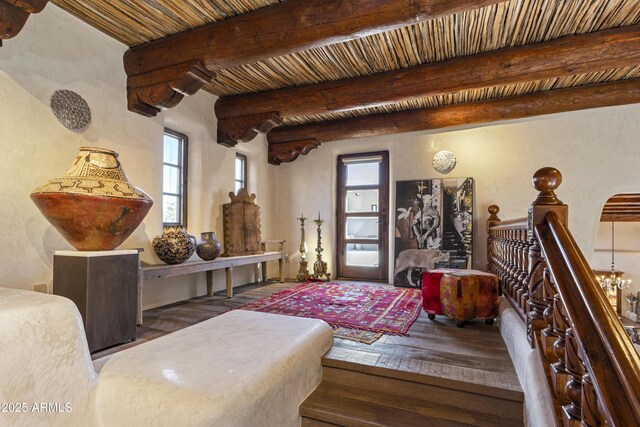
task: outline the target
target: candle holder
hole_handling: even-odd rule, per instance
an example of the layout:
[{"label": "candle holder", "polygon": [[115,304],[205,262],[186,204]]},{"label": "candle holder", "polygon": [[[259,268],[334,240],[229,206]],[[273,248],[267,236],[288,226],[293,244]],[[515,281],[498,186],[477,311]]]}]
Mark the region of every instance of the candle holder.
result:
[{"label": "candle holder", "polygon": [[300,218],[296,218],[301,222],[301,241],[299,249],[300,253],[300,265],[298,273],[296,277],[297,281],[302,282],[307,281],[311,276],[311,275],[308,269],[308,263],[306,259],[305,227],[304,227],[306,218],[305,218],[303,213]]},{"label": "candle holder", "polygon": [[318,213],[318,219],[313,221],[317,226],[317,239],[316,256],[316,260],[313,267],[314,273],[312,277],[316,279],[320,279],[325,276],[327,281],[330,280],[330,274],[327,267],[327,262],[322,260],[322,255],[323,249],[321,245],[321,227],[324,221],[320,219],[320,215]]}]

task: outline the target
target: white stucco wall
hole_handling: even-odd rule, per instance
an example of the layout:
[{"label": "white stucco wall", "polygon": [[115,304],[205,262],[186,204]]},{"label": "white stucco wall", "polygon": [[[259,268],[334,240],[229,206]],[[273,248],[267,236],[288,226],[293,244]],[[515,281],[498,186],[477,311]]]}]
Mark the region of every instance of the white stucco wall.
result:
[{"label": "white stucco wall", "polygon": [[[52,257],[55,250],[72,248],[44,218],[29,198],[30,192],[48,179],[61,176],[71,163],[80,146],[97,146],[115,150],[130,180],[150,194],[156,203],[144,221],[120,248],[144,247],[143,262],[160,263],[153,252],[151,239],[162,232],[161,198],[162,186],[162,136],[165,125],[189,136],[189,203],[188,231],[198,237],[201,231],[216,231],[222,240],[221,205],[229,200],[227,194],[234,189],[234,168],[235,150],[216,145],[216,123],[213,108],[216,97],[203,91],[186,99],[177,107],[148,119],[126,109],[126,79],[121,58],[127,48],[49,3],[42,13],[32,16],[18,37],[6,41],[0,51],[0,85],[3,101],[0,105],[0,135],[2,154],[0,197],[0,216],[4,224],[0,247],[0,286],[29,289],[38,283],[52,284]],[[265,239],[273,239],[273,169],[267,165],[264,136],[249,143],[237,148],[249,158],[249,191],[257,193],[262,212],[262,234]],[[81,135],[68,130],[59,124],[49,108],[50,95],[57,89],[71,89],[85,98],[92,110],[92,125]],[[204,294],[206,286],[203,274],[145,282],[144,301],[146,308]],[[247,267],[234,270],[236,283],[246,283],[253,280],[253,268]],[[224,289],[224,274],[218,271],[214,278],[217,289]]]},{"label": "white stucco wall", "polygon": [[[279,166],[276,178],[278,234],[288,240],[291,252],[290,275],[297,271],[299,257],[296,252],[300,238],[298,222],[294,219],[302,212],[315,217],[319,209],[327,221],[323,230],[323,244],[331,272],[335,275],[335,218],[336,158],[341,154],[383,150],[388,149],[390,153],[390,209],[395,210],[395,181],[403,180],[444,177],[431,166],[432,155],[441,150],[450,150],[457,156],[457,165],[449,177],[473,177],[475,181],[474,267],[483,269],[486,264],[486,231],[487,207],[492,204],[500,205],[500,219],[525,217],[529,204],[537,197],[529,179],[538,168],[552,165],[562,171],[564,180],[558,192],[560,199],[569,205],[570,228],[588,260],[593,250],[600,213],[605,202],[612,194],[640,191],[640,104],[559,114],[447,132],[422,132],[327,143],[292,163]],[[314,262],[315,231],[308,231],[306,240],[309,248],[308,261]],[[390,248],[390,280],[393,267],[393,238]],[[390,229],[393,237],[394,223],[393,217]]]},{"label": "white stucco wall", "polygon": [[[36,283],[50,283],[53,250],[71,248],[33,206],[28,196],[35,187],[65,171],[81,145],[103,146],[119,152],[124,169],[133,183],[146,190],[157,202],[144,222],[121,247],[144,247],[143,261],[157,263],[150,241],[161,232],[161,143],[163,127],[169,127],[189,135],[189,231],[194,234],[213,229],[222,238],[221,204],[228,200],[227,193],[233,189],[234,151],[215,144],[214,96],[203,91],[152,119],[127,111],[122,55],[127,48],[50,4],[42,13],[32,16],[23,31],[0,49],[0,84],[4,102],[0,104],[0,134],[3,157],[0,213],[5,225],[0,247],[1,286],[29,289]],[[484,268],[487,208],[492,203],[500,205],[502,219],[524,216],[535,195],[529,179],[537,168],[550,165],[559,168],[565,177],[558,196],[570,206],[570,228],[587,255],[593,251],[600,210],[607,198],[615,193],[640,191],[640,143],[640,105],[574,112],[448,132],[422,132],[327,143],[292,163],[276,167],[267,165],[264,135],[236,148],[249,158],[249,191],[257,193],[262,215],[263,239],[286,239],[291,258],[287,275],[294,278],[298,267],[299,223],[294,219],[303,213],[313,219],[319,211],[326,222],[323,228],[324,257],[335,275],[335,209],[336,157],[340,154],[380,150],[390,150],[391,195],[390,206],[393,212],[396,180],[442,177],[431,167],[431,157],[444,148],[455,153],[459,162],[451,177],[475,177],[474,266]],[[82,95],[92,108],[93,124],[84,134],[72,133],[59,124],[49,109],[49,98],[56,89],[71,89]],[[144,298],[146,308],[205,293],[204,277],[196,276],[150,281],[145,285]],[[307,229],[308,260],[313,263],[316,234],[312,222]],[[234,272],[239,284],[253,280],[253,269],[249,267]],[[223,272],[215,273],[216,290],[224,288]],[[393,265],[393,239],[390,248],[390,276]]]}]

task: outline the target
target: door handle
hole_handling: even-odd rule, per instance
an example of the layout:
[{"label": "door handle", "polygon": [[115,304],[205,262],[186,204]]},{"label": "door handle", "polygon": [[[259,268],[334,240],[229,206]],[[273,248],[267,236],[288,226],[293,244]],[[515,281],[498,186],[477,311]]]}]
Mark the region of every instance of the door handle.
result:
[{"label": "door handle", "polygon": [[380,216],[378,222],[380,225],[383,231],[386,231],[386,217],[384,216]]}]

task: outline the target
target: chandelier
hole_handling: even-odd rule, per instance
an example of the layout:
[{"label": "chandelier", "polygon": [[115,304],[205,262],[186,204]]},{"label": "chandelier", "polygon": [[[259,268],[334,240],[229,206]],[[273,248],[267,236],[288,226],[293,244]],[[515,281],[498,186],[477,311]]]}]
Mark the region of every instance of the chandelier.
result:
[{"label": "chandelier", "polygon": [[632,280],[626,280],[622,279],[622,272],[615,272],[614,245],[614,223],[612,220],[611,224],[612,230],[612,234],[611,238],[612,242],[611,247],[611,271],[609,275],[602,275],[597,278],[599,282],[601,287],[609,294],[611,293],[615,294],[618,289],[628,288]]}]

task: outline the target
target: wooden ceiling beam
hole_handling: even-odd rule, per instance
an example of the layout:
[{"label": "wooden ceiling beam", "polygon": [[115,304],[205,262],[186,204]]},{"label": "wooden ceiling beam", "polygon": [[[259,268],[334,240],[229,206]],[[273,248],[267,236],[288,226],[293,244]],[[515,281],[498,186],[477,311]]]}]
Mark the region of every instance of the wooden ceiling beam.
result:
[{"label": "wooden ceiling beam", "polygon": [[640,194],[621,194],[610,197],[607,201],[605,205],[616,204],[640,204]]},{"label": "wooden ceiling beam", "polygon": [[606,204],[602,210],[602,213],[616,213],[635,212],[640,213],[640,207],[636,206],[624,206],[612,207],[607,205]]},{"label": "wooden ceiling beam", "polygon": [[603,213],[600,218],[600,222],[640,222],[640,214],[605,214]]},{"label": "wooden ceiling beam", "polygon": [[616,194],[608,199],[603,208],[600,221],[603,222],[640,222],[640,194],[628,193],[624,193],[622,194]]},{"label": "wooden ceiling beam", "polygon": [[[151,117],[158,112],[160,106],[171,107],[185,94],[193,93],[214,77],[217,70],[258,61],[295,52],[343,42],[398,28],[419,22],[499,3],[506,0],[290,0],[280,4],[264,8],[151,42],[129,49],[124,56],[125,71],[129,78],[127,86],[129,110]],[[197,69],[198,78],[185,77],[185,65],[190,64]],[[206,78],[202,78],[203,70],[207,70]],[[187,92],[183,90],[185,86],[189,88]]]},{"label": "wooden ceiling beam", "polygon": [[299,126],[278,128],[268,132],[268,162],[276,165],[294,160],[301,154],[306,154],[324,142],[360,137],[369,137],[415,131],[443,129],[449,127],[483,123],[593,108],[636,103],[640,103],[640,79],[630,79],[609,83],[602,83],[579,87],[546,91],[521,96],[447,106],[435,108],[366,116],[357,118],[329,121]]},{"label": "wooden ceiling beam", "polygon": [[2,45],[2,40],[14,37],[20,32],[30,15],[42,11],[49,0],[0,0],[0,48]]},{"label": "wooden ceiling beam", "polygon": [[463,91],[580,74],[607,70],[640,64],[640,25],[574,36],[570,36],[546,42],[497,50],[369,76],[287,88],[252,94],[240,95],[221,98],[216,102],[215,109],[218,120],[218,144],[233,146],[236,142],[247,141],[242,136],[247,135],[247,123],[251,122],[251,128],[258,128],[261,124],[248,118],[258,118],[267,113],[282,120],[289,118],[355,110]]}]

